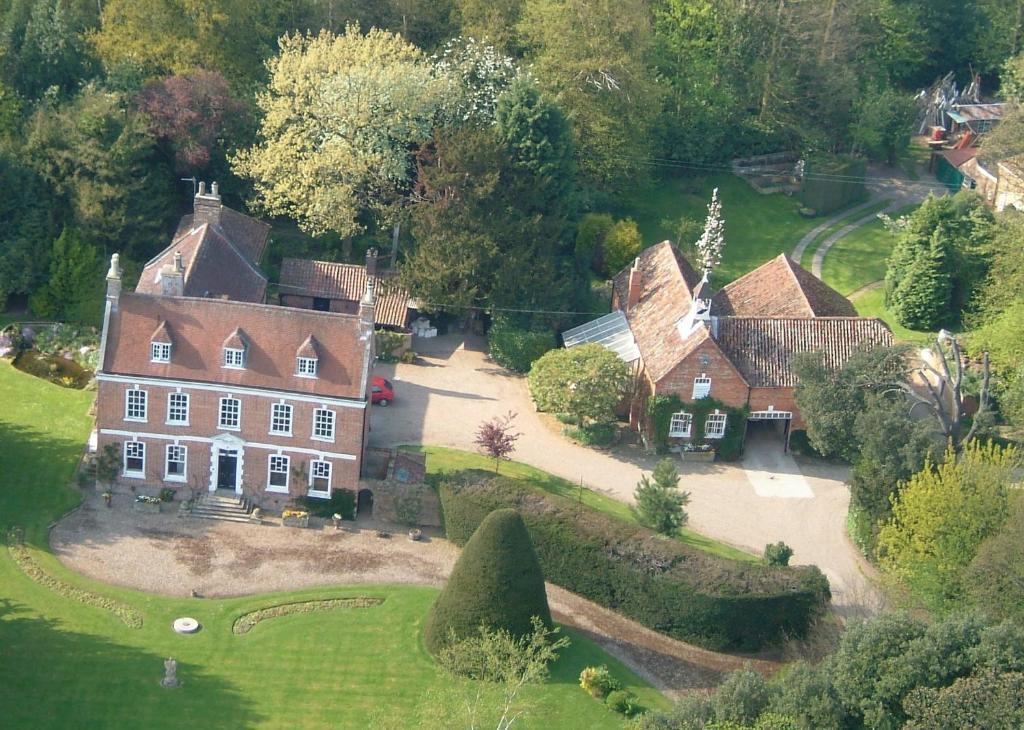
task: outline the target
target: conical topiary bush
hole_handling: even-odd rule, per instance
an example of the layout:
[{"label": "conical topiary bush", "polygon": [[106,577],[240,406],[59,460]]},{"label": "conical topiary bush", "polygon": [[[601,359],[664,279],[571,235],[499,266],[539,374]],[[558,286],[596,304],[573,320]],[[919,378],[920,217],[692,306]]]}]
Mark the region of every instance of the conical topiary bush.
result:
[{"label": "conical topiary bush", "polygon": [[552,624],[541,568],[527,529],[520,515],[513,509],[499,509],[489,514],[478,527],[464,548],[445,587],[432,608],[425,625],[425,640],[428,650],[435,654],[447,645],[451,630],[460,639],[476,635],[481,624],[493,629],[505,629],[517,637],[531,633],[531,617],[538,616],[549,628]]}]

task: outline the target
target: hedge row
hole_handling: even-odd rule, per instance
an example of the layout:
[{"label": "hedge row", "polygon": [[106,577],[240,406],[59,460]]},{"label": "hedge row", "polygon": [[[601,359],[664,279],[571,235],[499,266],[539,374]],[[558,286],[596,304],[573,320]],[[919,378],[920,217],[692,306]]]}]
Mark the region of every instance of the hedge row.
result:
[{"label": "hedge row", "polygon": [[462,546],[489,512],[512,506],[522,514],[541,562],[546,579],[665,634],[715,650],[756,650],[785,638],[803,636],[830,599],[828,581],[816,567],[778,567],[735,561],[699,551],[636,525],[609,516],[560,497],[536,492],[511,479],[465,471],[460,478],[441,484],[440,493],[447,537]]}]

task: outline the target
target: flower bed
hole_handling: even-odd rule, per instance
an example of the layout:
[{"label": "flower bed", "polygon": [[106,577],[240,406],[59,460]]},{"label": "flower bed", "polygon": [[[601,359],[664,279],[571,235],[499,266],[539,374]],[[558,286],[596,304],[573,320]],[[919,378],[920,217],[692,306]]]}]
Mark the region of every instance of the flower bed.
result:
[{"label": "flower bed", "polygon": [[159,513],[161,510],[162,500],[158,497],[152,497],[144,495],[137,495],[132,505],[136,511],[147,513]]},{"label": "flower bed", "polygon": [[61,596],[111,612],[130,628],[139,629],[143,626],[143,615],[135,608],[105,596],[75,587],[48,574],[36,563],[27,549],[19,543],[9,545],[9,551],[15,563],[24,574],[34,582],[51,590]]},{"label": "flower bed", "polygon": [[287,509],[282,512],[282,521],[284,526],[295,527],[308,527],[309,521],[309,512],[304,510]]},{"label": "flower bed", "polygon": [[299,613],[310,613],[327,610],[358,608],[365,608],[382,604],[385,599],[373,597],[351,597],[310,601],[277,605],[268,607],[244,614],[235,621],[232,626],[232,632],[237,635],[242,635],[247,633],[260,622],[267,619]]}]

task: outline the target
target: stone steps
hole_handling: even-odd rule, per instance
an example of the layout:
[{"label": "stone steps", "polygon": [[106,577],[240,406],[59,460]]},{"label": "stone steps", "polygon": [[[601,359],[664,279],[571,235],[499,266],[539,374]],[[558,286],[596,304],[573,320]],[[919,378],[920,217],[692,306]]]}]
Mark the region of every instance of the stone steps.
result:
[{"label": "stone steps", "polygon": [[243,497],[221,495],[209,493],[200,495],[191,509],[191,516],[196,518],[241,523],[259,523],[258,518],[254,517],[248,500]]}]

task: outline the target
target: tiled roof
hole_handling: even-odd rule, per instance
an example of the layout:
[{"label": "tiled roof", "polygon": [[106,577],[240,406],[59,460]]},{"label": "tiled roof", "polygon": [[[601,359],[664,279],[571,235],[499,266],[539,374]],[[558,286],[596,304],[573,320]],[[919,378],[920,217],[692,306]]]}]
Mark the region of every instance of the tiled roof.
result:
[{"label": "tiled roof", "polygon": [[151,342],[171,344],[173,341],[170,335],[166,322],[161,320],[155,331],[153,333],[150,338]]},{"label": "tiled roof", "polygon": [[[258,264],[261,260],[267,244],[271,225],[241,213],[225,206],[221,206],[219,210],[219,222],[215,225],[228,240],[254,264]],[[173,238],[177,239],[193,228],[194,216],[190,214],[182,217],[179,222],[177,230]]]},{"label": "tiled roof", "polygon": [[852,304],[843,296],[797,264],[784,253],[727,285],[712,298],[712,313],[719,316],[797,317],[843,317],[856,316],[856,311]]},{"label": "tiled roof", "polygon": [[[117,312],[111,312],[103,362],[103,372],[283,390],[334,397],[361,398],[360,382],[365,344],[359,341],[360,327],[358,316],[219,299],[157,296],[134,293],[121,293]],[[162,320],[176,336],[170,364],[150,363],[149,338]],[[310,335],[319,343],[318,378],[295,377],[296,353]],[[222,347],[239,330],[247,340],[245,369],[222,368]]]},{"label": "tiled roof", "polygon": [[[355,303],[359,302],[366,290],[366,266],[360,265],[292,258],[285,258],[282,263],[280,276],[279,289],[282,293],[341,300]],[[391,273],[377,274],[375,293],[375,320],[377,324],[407,327],[409,295]]]},{"label": "tiled roof", "polygon": [[303,342],[296,354],[297,357],[312,359],[318,359],[319,348],[316,339],[310,334]]},{"label": "tiled roof", "polygon": [[716,324],[718,344],[752,387],[795,386],[796,382],[791,366],[793,356],[799,353],[822,352],[827,368],[838,369],[856,352],[874,346],[892,345],[892,333],[879,319],[856,317],[780,317],[722,317]]},{"label": "tiled roof", "polygon": [[671,242],[665,241],[642,251],[638,258],[642,290],[640,300],[632,307],[623,306],[627,302],[630,266],[626,268],[615,277],[613,283],[618,301],[624,309],[645,367],[655,382],[675,367],[686,353],[686,346],[677,329],[677,323],[690,309],[691,293],[700,281],[700,277]]},{"label": "tiled roof", "polygon": [[169,246],[145,265],[135,292],[149,294],[162,294],[162,286],[160,278],[164,265],[173,265],[174,253],[181,253],[184,270],[184,295],[192,297],[226,297],[235,301],[264,302],[267,279],[250,259],[224,235],[223,229],[219,225],[203,224],[197,228],[188,229]]}]

